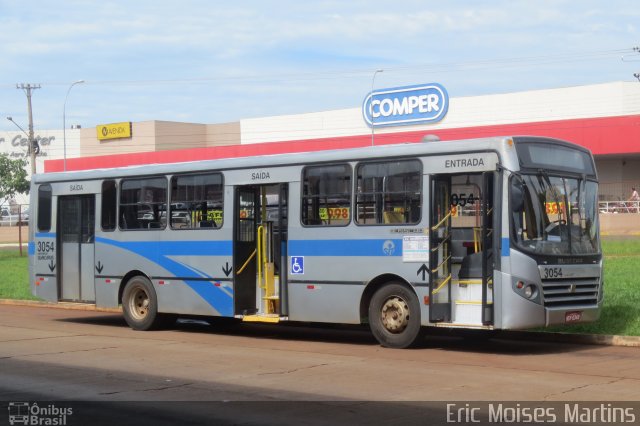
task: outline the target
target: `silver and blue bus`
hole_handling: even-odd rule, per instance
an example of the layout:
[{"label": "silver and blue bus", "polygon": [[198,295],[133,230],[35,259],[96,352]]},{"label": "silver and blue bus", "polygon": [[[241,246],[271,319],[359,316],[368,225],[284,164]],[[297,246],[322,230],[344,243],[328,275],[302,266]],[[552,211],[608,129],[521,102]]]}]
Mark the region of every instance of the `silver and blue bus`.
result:
[{"label": "silver and blue bus", "polygon": [[514,329],[597,321],[603,301],[603,270],[598,221],[598,180],[592,155],[587,149],[564,141],[538,137],[497,137],[455,141],[435,141],[316,152],[223,159],[34,175],[31,186],[32,217],[29,233],[30,281],[33,294],[47,301],[87,303],[106,308],[121,307],[126,321],[136,331],[170,326],[179,316],[224,317],[246,321],[275,323],[286,321],[355,324],[367,324],[382,346],[402,349],[414,344],[426,326],[491,330]]}]

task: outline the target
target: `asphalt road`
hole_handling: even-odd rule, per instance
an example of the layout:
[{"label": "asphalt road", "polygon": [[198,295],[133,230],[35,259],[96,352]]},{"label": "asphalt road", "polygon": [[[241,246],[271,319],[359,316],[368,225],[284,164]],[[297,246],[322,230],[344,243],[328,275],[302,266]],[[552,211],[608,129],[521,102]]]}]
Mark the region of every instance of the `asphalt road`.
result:
[{"label": "asphalt road", "polygon": [[[246,424],[409,424],[430,417],[428,424],[447,423],[444,403],[424,404],[419,401],[640,401],[640,348],[592,346],[493,339],[485,341],[448,336],[428,336],[420,349],[398,350],[380,348],[366,329],[351,327],[290,325],[178,323],[174,329],[142,333],[129,329],[120,315],[37,307],[0,305],[0,401],[94,401],[77,408],[67,425],[91,415],[93,424],[149,424],[174,423],[176,418],[183,424]],[[0,423],[7,420],[0,411]]]}]

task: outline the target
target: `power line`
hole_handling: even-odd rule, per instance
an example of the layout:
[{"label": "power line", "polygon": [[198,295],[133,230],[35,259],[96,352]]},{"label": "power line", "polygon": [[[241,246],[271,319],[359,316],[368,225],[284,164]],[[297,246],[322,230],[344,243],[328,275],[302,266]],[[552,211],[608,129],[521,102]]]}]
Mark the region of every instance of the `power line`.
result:
[{"label": "power line", "polygon": [[[634,48],[601,50],[588,52],[565,53],[550,55],[545,55],[499,58],[471,61],[463,61],[443,63],[431,63],[415,64],[404,66],[383,66],[387,72],[397,72],[408,71],[429,73],[434,72],[447,72],[459,70],[498,68],[524,66],[532,63],[536,65],[573,62],[612,57],[620,57],[620,55],[638,53]],[[205,84],[215,82],[265,82],[298,81],[370,77],[372,68],[360,69],[299,73],[255,74],[213,77],[163,79],[119,80],[94,80],[85,82],[92,85],[131,86],[181,84]],[[45,82],[50,86],[67,86],[68,82]]]}]

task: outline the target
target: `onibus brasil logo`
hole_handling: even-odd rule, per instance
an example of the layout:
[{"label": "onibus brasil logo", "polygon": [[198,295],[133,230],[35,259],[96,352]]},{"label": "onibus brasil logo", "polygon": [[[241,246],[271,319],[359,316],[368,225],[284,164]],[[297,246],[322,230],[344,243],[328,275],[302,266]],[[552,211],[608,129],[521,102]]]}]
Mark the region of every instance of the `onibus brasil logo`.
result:
[{"label": "onibus brasil logo", "polygon": [[73,409],[69,407],[59,407],[54,404],[48,404],[41,407],[38,403],[20,402],[9,402],[8,407],[9,425],[39,425],[60,426],[67,425],[68,417],[73,414]]}]

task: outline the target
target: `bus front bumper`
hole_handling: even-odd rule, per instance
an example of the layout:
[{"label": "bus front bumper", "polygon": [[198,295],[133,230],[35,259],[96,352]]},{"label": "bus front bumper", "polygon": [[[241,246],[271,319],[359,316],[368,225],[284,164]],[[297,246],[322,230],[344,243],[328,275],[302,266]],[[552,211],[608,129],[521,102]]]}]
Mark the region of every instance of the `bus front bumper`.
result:
[{"label": "bus front bumper", "polygon": [[594,322],[598,320],[600,316],[602,305],[602,301],[597,305],[581,306],[557,308],[545,308],[546,316],[546,326],[561,325],[569,325],[574,324]]}]

